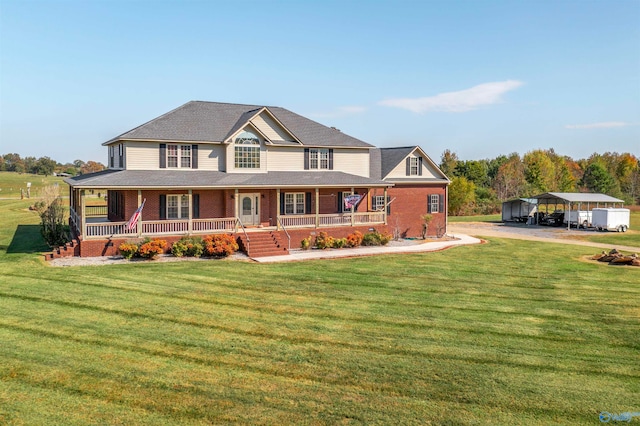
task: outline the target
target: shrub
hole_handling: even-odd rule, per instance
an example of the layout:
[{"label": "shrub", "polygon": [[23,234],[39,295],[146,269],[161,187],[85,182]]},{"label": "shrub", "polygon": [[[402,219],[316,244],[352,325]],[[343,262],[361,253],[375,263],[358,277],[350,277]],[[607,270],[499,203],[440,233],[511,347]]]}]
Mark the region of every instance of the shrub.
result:
[{"label": "shrub", "polygon": [[146,241],[141,244],[138,249],[138,252],[141,257],[149,259],[153,259],[164,252],[164,249],[168,243],[164,240],[152,240],[150,241]]},{"label": "shrub", "polygon": [[330,236],[325,232],[321,231],[316,237],[315,243],[315,247],[319,249],[324,249],[333,247],[334,238]]},{"label": "shrub", "polygon": [[335,238],[333,242],[333,248],[342,248],[347,246],[347,239],[345,238]]},{"label": "shrub", "polygon": [[124,258],[129,260],[130,259],[138,253],[138,245],[134,243],[121,243],[118,247],[118,249],[120,253]]},{"label": "shrub", "polygon": [[215,234],[213,235],[209,235],[203,238],[204,251],[208,256],[225,257],[230,255],[237,251],[239,247],[234,237],[228,234]]},{"label": "shrub", "polygon": [[367,233],[363,236],[362,243],[363,246],[378,246],[385,245],[391,240],[392,236],[388,235],[382,234],[376,231],[376,232]]},{"label": "shrub", "polygon": [[363,235],[360,231],[356,231],[353,233],[348,235],[346,239],[347,241],[347,246],[350,247],[357,247],[361,245],[363,239]]},{"label": "shrub", "polygon": [[310,248],[311,242],[311,236],[309,236],[301,241],[301,249],[306,250],[307,250]]},{"label": "shrub", "polygon": [[183,237],[172,245],[171,251],[174,256],[179,257],[187,256],[188,257],[199,257],[203,254],[204,248],[201,238],[195,237]]}]

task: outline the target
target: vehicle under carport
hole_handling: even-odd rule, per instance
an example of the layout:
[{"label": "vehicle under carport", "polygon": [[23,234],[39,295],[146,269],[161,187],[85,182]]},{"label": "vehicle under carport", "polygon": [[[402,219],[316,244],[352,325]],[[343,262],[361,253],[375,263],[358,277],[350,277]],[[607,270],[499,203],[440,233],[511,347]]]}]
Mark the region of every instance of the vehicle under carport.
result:
[{"label": "vehicle under carport", "polygon": [[[546,211],[549,212],[549,205],[554,204],[553,212],[558,211],[558,205],[562,204],[567,220],[567,229],[570,229],[571,221],[569,220],[573,206],[575,211],[591,211],[592,208],[607,207],[623,207],[624,201],[608,195],[599,193],[570,193],[548,192],[530,198],[537,200],[538,211],[542,210],[542,205],[546,205]],[[586,205],[586,209],[582,208]]]}]

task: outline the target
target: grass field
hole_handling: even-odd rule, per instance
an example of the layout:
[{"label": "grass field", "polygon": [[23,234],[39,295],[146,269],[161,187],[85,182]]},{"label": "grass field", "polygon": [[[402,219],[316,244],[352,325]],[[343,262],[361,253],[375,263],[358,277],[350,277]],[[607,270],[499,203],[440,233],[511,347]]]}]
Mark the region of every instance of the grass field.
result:
[{"label": "grass field", "polygon": [[63,182],[64,178],[51,176],[35,175],[26,173],[4,172],[0,172],[0,198],[11,198],[20,199],[20,189],[24,189],[26,198],[27,183],[31,182],[31,197],[37,197],[40,193],[42,187],[59,183],[61,190],[61,195],[65,196],[68,195],[68,185]]},{"label": "grass field", "polygon": [[155,424],[220,424],[235,422],[259,424],[599,424],[598,413],[640,412],[640,268],[615,267],[584,261],[591,248],[491,238],[488,245],[462,247],[437,253],[264,265],[237,261],[142,263],[96,267],[49,268],[36,253],[45,249],[38,237],[37,216],[26,209],[28,202],[0,200],[0,343],[0,424],[18,425]]}]

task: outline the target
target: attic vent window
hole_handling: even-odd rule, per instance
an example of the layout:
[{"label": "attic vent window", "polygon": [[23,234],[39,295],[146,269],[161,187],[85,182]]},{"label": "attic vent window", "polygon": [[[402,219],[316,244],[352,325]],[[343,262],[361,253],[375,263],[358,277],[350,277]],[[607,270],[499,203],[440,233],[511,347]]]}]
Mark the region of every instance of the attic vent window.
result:
[{"label": "attic vent window", "polygon": [[258,137],[254,134],[245,130],[237,136],[235,140],[235,168],[260,168],[260,143]]}]

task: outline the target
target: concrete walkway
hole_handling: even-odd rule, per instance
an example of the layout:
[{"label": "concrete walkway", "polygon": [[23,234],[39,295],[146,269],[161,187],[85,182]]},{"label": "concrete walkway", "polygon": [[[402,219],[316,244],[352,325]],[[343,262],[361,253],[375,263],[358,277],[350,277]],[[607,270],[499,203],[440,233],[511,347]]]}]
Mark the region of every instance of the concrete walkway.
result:
[{"label": "concrete walkway", "polygon": [[367,256],[387,254],[414,253],[436,251],[452,247],[464,245],[479,244],[482,240],[466,235],[455,235],[456,239],[452,240],[427,242],[410,245],[388,246],[366,247],[331,249],[320,250],[316,249],[308,250],[297,250],[293,251],[288,255],[252,258],[254,261],[262,263],[285,262],[324,259]]}]

